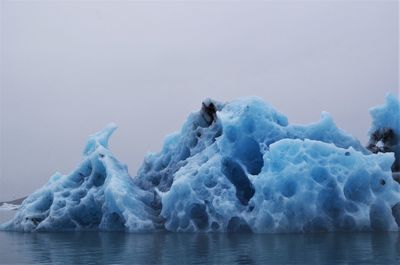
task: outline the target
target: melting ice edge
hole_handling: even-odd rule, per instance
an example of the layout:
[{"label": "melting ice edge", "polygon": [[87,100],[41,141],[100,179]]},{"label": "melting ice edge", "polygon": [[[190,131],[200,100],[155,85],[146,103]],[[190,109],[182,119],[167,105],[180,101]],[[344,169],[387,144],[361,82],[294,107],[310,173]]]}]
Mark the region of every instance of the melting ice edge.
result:
[{"label": "melting ice edge", "polygon": [[205,100],[200,111],[190,114],[180,132],[167,136],[162,150],[158,153],[147,155],[135,178],[129,175],[126,165],[118,161],[108,148],[108,141],[116,126],[112,123],[99,132],[90,136],[83,154],[83,162],[69,175],[54,174],[46,185],[27,197],[12,220],[0,226],[0,230],[25,231],[55,231],[88,230],[143,232],[147,231],[206,232],[253,232],[257,233],[339,231],[370,231],[374,230],[399,231],[400,221],[400,102],[394,95],[387,95],[385,104],[371,109],[372,121],[369,146],[363,147],[358,140],[337,127],[328,113],[323,113],[319,122],[308,125],[289,125],[287,118],[262,100],[255,97],[244,98],[227,103]]}]

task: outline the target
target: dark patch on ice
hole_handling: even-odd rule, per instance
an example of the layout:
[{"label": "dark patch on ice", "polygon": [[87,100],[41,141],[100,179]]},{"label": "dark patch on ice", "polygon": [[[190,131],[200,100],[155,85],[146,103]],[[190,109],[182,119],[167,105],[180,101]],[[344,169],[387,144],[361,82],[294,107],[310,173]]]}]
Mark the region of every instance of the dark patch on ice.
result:
[{"label": "dark patch on ice", "polygon": [[243,205],[247,205],[249,201],[253,196],[255,192],[255,189],[252,183],[251,183],[242,167],[238,163],[227,157],[222,159],[222,172],[235,187],[236,189],[236,195],[239,200]]},{"label": "dark patch on ice", "polygon": [[246,167],[247,171],[251,174],[254,175],[258,175],[261,171],[262,168],[264,164],[263,156],[260,150],[260,147],[257,141],[249,137],[244,137],[237,142],[236,150],[235,154]]},{"label": "dark patch on ice", "polygon": [[202,117],[209,127],[217,118],[217,114],[216,116],[217,109],[214,103],[210,100],[206,100],[202,102],[202,104],[201,113]]},{"label": "dark patch on ice", "polygon": [[[393,173],[398,173],[400,170],[400,163],[399,142],[399,137],[392,128],[380,128],[374,132],[370,135],[370,139],[368,144],[367,149],[374,153],[382,152],[383,153],[390,152],[394,152],[395,156],[395,160],[391,168]],[[393,179],[400,183],[400,179],[398,178],[396,174],[393,174]]]},{"label": "dark patch on ice", "polygon": [[192,206],[190,213],[190,216],[193,221],[199,229],[205,229],[208,225],[208,215],[206,211],[206,205],[198,203],[193,203]]},{"label": "dark patch on ice", "polygon": [[227,226],[227,232],[241,232],[248,233],[252,232],[251,228],[250,227],[245,220],[236,216],[230,219]]},{"label": "dark patch on ice", "polygon": [[397,203],[391,208],[392,212],[392,214],[398,226],[400,227],[400,202]]}]

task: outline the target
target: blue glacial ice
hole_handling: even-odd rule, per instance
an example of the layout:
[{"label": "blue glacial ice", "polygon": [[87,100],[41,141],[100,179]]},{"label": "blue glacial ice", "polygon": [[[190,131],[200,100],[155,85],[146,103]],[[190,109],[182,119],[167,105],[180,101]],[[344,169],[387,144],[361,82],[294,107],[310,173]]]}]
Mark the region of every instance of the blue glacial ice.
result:
[{"label": "blue glacial ice", "polygon": [[46,185],[26,198],[12,222],[6,226],[8,229],[26,231],[51,231],[77,229],[121,230],[126,228],[131,231],[140,231],[153,230],[154,226],[150,216],[151,210],[143,202],[143,198],[149,194],[134,185],[125,165],[119,162],[108,149],[108,139],[116,128],[115,124],[110,124],[106,128],[90,137],[84,150],[84,160],[72,173],[66,176],[57,173],[52,176]]},{"label": "blue glacial ice", "polygon": [[370,109],[373,120],[370,132],[371,139],[366,148],[349,134],[338,128],[329,113],[322,113],[320,121],[307,125],[291,125],[285,116],[259,98],[253,97],[241,99],[227,103],[205,100],[200,111],[190,114],[180,132],[167,136],[161,152],[147,155],[136,176],[130,177],[126,166],[117,160],[108,148],[108,139],[117,127],[112,124],[90,137],[84,150],[82,163],[69,175],[54,174],[46,185],[32,194],[25,200],[12,220],[0,226],[3,230],[36,231],[93,230],[138,232],[153,231],[194,232],[253,232],[260,233],[293,232],[399,230],[400,222],[400,183],[399,175],[400,103],[395,96],[389,94],[384,105]]},{"label": "blue glacial ice", "polygon": [[392,166],[392,170],[394,173],[394,178],[400,183],[400,120],[399,116],[400,110],[400,106],[399,102],[393,95],[389,95],[386,100],[386,104],[383,106],[378,106],[370,109],[370,112],[373,119],[371,128],[370,129],[370,140],[368,144],[367,148],[374,153],[383,152],[393,152],[395,156],[395,161]]}]

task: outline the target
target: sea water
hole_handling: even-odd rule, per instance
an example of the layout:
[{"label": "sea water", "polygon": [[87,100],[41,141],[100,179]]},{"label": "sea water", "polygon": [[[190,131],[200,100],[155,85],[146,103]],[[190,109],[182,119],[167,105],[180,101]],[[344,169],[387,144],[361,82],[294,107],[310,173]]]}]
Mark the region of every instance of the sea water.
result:
[{"label": "sea water", "polygon": [[[294,234],[202,233],[149,233],[145,234],[110,232],[71,232],[49,233],[30,233],[8,232],[0,231],[0,264],[169,264],[177,265],[182,264],[330,264],[400,264],[400,233],[396,232],[372,233],[328,233]],[[12,217],[13,211],[0,211],[0,221],[4,221]]]}]

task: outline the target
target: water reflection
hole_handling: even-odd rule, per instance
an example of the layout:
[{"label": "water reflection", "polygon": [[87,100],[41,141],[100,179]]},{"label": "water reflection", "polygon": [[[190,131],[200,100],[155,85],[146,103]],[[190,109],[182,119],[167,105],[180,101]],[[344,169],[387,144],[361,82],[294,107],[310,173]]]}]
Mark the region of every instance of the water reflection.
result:
[{"label": "water reflection", "polygon": [[294,235],[216,234],[172,234],[168,233],[150,234],[100,233],[20,233],[0,232],[0,263],[6,263],[29,264],[34,263],[57,264],[115,264],[119,263],[130,264],[271,264],[346,264],[350,263],[373,264],[400,264],[400,233],[320,234]]}]

